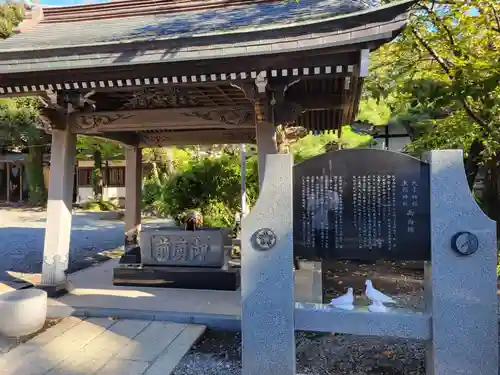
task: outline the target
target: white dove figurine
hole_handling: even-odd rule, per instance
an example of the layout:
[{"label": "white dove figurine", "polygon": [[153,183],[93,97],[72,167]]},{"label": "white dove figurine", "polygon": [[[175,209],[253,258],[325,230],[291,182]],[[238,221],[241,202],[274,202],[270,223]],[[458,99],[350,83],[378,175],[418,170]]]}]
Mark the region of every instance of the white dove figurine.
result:
[{"label": "white dove figurine", "polygon": [[372,302],[368,307],[369,311],[372,312],[387,312],[387,308],[382,302],[378,301],[372,301]]},{"label": "white dove figurine", "polygon": [[349,287],[346,294],[343,295],[332,299],[329,305],[333,307],[345,310],[353,310],[354,308],[354,304],[353,306],[354,301],[353,288]]},{"label": "white dove figurine", "polygon": [[371,280],[366,280],[365,284],[366,286],[365,293],[368,298],[372,301],[374,301],[384,303],[390,303],[395,304],[396,302],[390,297],[386,295],[374,288]]}]

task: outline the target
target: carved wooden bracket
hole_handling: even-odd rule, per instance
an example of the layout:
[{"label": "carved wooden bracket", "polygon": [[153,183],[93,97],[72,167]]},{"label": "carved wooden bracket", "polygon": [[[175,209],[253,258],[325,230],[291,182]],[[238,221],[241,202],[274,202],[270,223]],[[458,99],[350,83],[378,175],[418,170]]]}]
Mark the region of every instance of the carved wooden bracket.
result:
[{"label": "carved wooden bracket", "polygon": [[230,85],[240,90],[245,94],[245,98],[251,101],[251,102],[255,102],[259,97],[259,93],[258,93],[254,83],[246,82],[245,82],[240,85],[234,83],[230,83]]},{"label": "carved wooden bracket", "polygon": [[274,115],[272,118],[275,125],[282,125],[294,123],[298,118],[305,110],[300,104],[286,101],[278,102],[273,106],[272,105],[271,110],[274,110]]},{"label": "carved wooden bracket", "polygon": [[290,86],[298,82],[298,80],[282,80],[277,80],[271,81],[270,87],[272,99],[270,103],[271,105],[269,109],[270,113],[268,118],[276,125],[282,125],[294,123],[300,115],[305,109],[298,103],[289,101],[286,96],[287,90]]},{"label": "carved wooden bracket", "polygon": [[76,114],[73,118],[74,122],[72,128],[73,132],[82,134],[89,133],[99,133],[102,127],[113,123],[120,120],[125,119],[132,118],[135,114],[119,113],[114,114]]},{"label": "carved wooden bracket", "polygon": [[219,121],[222,123],[229,125],[240,125],[250,119],[252,115],[251,109],[233,108],[235,109],[221,109],[203,110],[191,111],[187,110],[184,112],[182,112],[183,115],[197,117],[204,120],[211,121]]},{"label": "carved wooden bracket", "polygon": [[40,114],[39,119],[41,125],[47,133],[51,133],[52,129],[57,129],[64,130],[68,124],[66,112],[61,109],[61,110],[52,107],[48,107],[40,110]]}]

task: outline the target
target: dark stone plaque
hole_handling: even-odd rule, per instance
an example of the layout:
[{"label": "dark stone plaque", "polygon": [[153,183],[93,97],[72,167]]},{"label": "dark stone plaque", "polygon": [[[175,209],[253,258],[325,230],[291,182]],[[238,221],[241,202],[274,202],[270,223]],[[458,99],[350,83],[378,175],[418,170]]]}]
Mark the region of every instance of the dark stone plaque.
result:
[{"label": "dark stone plaque", "polygon": [[430,260],[430,198],[429,165],[417,159],[404,154],[389,151],[373,149],[349,149],[322,154],[294,166],[293,194],[294,252],[297,257],[312,260],[333,259],[384,260]]}]

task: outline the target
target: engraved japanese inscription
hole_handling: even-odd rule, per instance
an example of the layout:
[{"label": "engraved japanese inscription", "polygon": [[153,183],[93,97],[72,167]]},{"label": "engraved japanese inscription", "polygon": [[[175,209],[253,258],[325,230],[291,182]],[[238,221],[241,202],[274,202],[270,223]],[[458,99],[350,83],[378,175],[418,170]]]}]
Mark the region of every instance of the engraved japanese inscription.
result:
[{"label": "engraved japanese inscription", "polygon": [[176,228],[146,228],[141,233],[140,242],[142,263],[148,265],[184,266],[197,267],[222,267],[225,263],[227,257],[230,250],[230,239],[229,230],[217,228],[213,228],[196,231],[187,231]]},{"label": "engraved japanese inscription", "polygon": [[407,155],[377,149],[354,149],[326,153],[294,166],[294,255],[307,259],[351,259],[426,260],[430,259],[430,226],[429,169],[427,164]]}]

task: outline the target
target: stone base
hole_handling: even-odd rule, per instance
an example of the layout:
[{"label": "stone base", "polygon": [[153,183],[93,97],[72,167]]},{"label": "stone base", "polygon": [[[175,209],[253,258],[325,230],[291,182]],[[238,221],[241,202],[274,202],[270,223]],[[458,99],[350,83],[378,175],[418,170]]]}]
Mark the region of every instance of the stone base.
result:
[{"label": "stone base", "polygon": [[49,285],[39,284],[33,285],[38,289],[43,290],[48,293],[47,294],[49,298],[57,298],[62,296],[66,294],[70,291],[70,284],[69,279],[65,281],[54,285]]},{"label": "stone base", "polygon": [[208,268],[182,267],[154,266],[147,266],[141,267],[130,264],[122,264],[114,269],[113,284],[117,286],[138,286],[191,289],[220,290],[229,290],[233,291],[238,289],[240,285],[240,274],[239,269],[230,268],[229,270]]},{"label": "stone base", "polygon": [[141,264],[141,259],[140,248],[137,246],[133,248],[126,251],[121,257],[119,261],[120,264],[129,265],[134,265],[136,266]]}]

